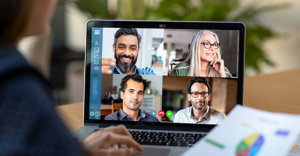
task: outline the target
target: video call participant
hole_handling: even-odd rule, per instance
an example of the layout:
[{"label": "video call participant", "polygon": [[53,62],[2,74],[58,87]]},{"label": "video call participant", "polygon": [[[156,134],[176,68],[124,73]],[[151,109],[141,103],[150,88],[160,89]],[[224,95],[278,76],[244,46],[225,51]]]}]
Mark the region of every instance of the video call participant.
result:
[{"label": "video call participant", "polygon": [[141,75],[156,75],[153,71],[152,67],[138,68],[136,65],[137,60],[140,49],[141,36],[138,33],[136,28],[121,28],[116,31],[116,32],[114,36],[114,40],[113,47],[115,53],[114,55],[115,59],[109,58],[103,58],[102,61],[102,73],[109,74],[113,73],[114,74],[120,74]]},{"label": "video call participant", "polygon": [[189,107],[179,111],[175,114],[174,121],[174,122],[181,123],[188,123],[207,124],[220,124],[226,117],[226,115],[215,110],[211,107],[208,104],[210,100],[210,87],[208,83],[205,78],[195,77],[190,80],[188,87],[188,101],[193,105]]},{"label": "video call participant", "polygon": [[219,39],[217,34],[211,31],[207,30],[203,30],[195,34],[192,40],[191,45],[189,51],[189,55],[185,61],[179,64],[171,71],[171,75],[174,76],[191,76],[212,77],[232,77],[231,73],[229,71],[224,65],[224,60],[221,58],[220,45]]},{"label": "video call participant", "polygon": [[139,75],[127,75],[122,79],[121,84],[120,83],[121,89],[120,96],[123,101],[123,107],[117,112],[112,113],[106,116],[104,120],[113,120],[130,121],[134,121],[153,122],[159,122],[159,120],[155,117],[147,113],[143,112],[139,109],[143,101],[144,96],[144,92],[146,88],[146,81]]}]

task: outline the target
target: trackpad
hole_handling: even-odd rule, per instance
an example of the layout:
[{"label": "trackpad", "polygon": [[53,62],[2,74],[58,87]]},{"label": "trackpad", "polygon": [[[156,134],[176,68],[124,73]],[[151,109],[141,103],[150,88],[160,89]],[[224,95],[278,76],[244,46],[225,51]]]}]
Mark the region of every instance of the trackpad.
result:
[{"label": "trackpad", "polygon": [[158,148],[154,147],[144,147],[143,146],[144,150],[143,152],[139,152],[135,151],[134,154],[134,156],[154,156],[152,155],[159,156],[167,156],[169,154],[170,150],[170,148],[162,148],[156,147]]}]

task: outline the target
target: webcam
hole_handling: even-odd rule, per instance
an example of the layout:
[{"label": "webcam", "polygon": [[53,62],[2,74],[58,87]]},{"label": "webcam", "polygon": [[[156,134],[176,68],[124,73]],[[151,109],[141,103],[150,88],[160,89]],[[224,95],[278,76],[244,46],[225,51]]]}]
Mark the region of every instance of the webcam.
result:
[{"label": "webcam", "polygon": [[166,26],[166,24],[159,24],[160,29],[161,28],[165,28]]}]

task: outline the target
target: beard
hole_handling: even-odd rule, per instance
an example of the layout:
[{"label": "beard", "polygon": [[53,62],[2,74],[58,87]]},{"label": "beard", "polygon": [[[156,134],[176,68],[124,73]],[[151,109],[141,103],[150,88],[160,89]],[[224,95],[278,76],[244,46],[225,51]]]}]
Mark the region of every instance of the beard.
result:
[{"label": "beard", "polygon": [[[115,53],[116,65],[122,73],[126,73],[130,71],[135,65],[137,60],[138,59],[134,58],[134,56],[130,56],[119,54],[121,55],[116,55],[116,51]],[[131,63],[122,63],[121,59],[123,58],[129,58],[131,61]]]},{"label": "beard", "polygon": [[196,103],[191,102],[194,109],[196,109],[202,111],[206,109],[208,105],[208,102],[206,101],[200,101],[204,104],[201,106],[200,106]]}]

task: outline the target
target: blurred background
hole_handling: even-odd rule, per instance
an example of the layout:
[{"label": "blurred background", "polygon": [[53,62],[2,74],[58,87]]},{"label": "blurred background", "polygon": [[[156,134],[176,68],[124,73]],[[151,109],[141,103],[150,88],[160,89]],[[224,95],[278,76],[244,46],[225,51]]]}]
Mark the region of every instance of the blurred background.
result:
[{"label": "blurred background", "polygon": [[245,76],[253,76],[300,68],[300,54],[298,50],[300,46],[298,43],[300,39],[300,21],[298,15],[300,11],[300,1],[294,0],[187,0],[59,0],[52,22],[52,32],[39,36],[27,38],[20,43],[19,48],[32,65],[42,72],[53,84],[54,94],[59,104],[82,102],[83,88],[84,58],[86,22],[90,19],[146,20],[165,20],[188,21],[237,21],[245,23],[246,27],[246,41]]}]

